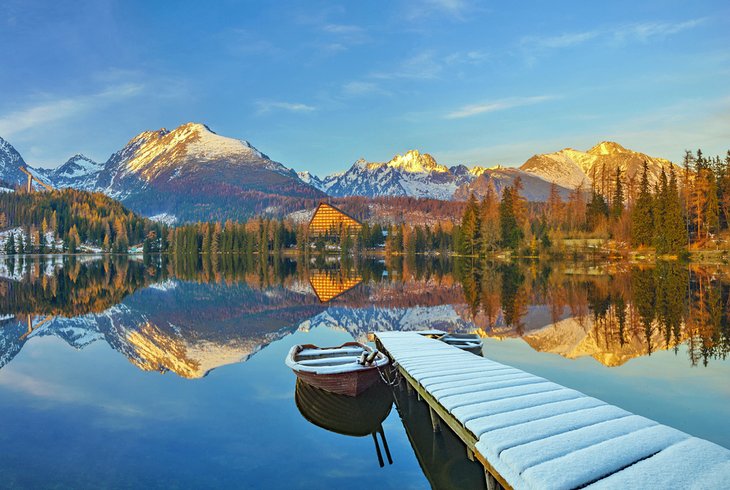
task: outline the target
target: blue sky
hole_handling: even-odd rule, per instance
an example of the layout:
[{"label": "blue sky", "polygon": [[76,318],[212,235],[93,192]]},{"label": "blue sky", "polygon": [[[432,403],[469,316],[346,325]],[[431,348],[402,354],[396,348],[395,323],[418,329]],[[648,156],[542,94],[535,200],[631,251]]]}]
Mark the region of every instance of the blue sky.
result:
[{"label": "blue sky", "polygon": [[703,148],[707,154],[724,153],[730,146],[730,8],[727,1],[518,2],[519,8],[498,3],[445,0],[349,2],[287,1],[268,2],[61,1],[4,1],[0,5],[0,135],[12,143],[32,166],[56,166],[78,151],[102,162],[140,131],[196,121],[206,123],[219,134],[246,139],[272,158],[294,168],[324,174],[349,167],[358,157],[380,162],[414,147],[433,154],[441,164],[519,165],[532,155],[571,147],[584,150],[603,140],[614,140],[630,148],[678,161],[686,148]]}]

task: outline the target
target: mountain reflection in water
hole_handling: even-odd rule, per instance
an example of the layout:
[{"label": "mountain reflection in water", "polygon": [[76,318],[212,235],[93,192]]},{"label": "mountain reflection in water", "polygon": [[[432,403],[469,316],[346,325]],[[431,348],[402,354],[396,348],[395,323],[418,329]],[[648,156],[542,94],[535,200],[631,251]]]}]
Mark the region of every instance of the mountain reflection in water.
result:
[{"label": "mountain reflection in water", "polygon": [[664,262],[648,268],[619,263],[602,267],[570,263],[514,263],[403,259],[309,260],[229,256],[210,260],[203,258],[136,260],[113,258],[5,260],[0,269],[0,368],[13,360],[26,342],[35,337],[56,336],[79,350],[96,341],[104,341],[144,371],[173,372],[184,378],[200,378],[219,366],[245,361],[268,344],[294,332],[322,326],[346,332],[359,341],[366,341],[368,331],[439,329],[454,332],[475,332],[486,338],[521,338],[537,351],[555,353],[570,359],[590,356],[606,366],[619,366],[634,358],[660,350],[673,350],[679,359],[687,355],[690,365],[706,365],[714,359],[725,359],[730,349],[729,309],[730,284],[724,271]]}]

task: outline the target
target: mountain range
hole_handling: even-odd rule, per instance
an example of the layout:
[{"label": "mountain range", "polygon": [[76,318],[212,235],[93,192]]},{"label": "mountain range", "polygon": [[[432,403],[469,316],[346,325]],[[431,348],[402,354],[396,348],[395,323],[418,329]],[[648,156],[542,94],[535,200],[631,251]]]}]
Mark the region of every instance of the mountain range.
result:
[{"label": "mountain range", "polygon": [[242,219],[257,214],[280,216],[302,209],[310,209],[326,197],[411,197],[447,201],[466,200],[471,193],[481,198],[491,183],[499,193],[519,176],[523,185],[522,194],[530,201],[545,201],[554,183],[564,198],[578,186],[588,191],[593,185],[603,190],[610,187],[618,167],[629,183],[638,180],[644,161],[648,162],[650,183],[657,182],[662,168],[672,165],[670,161],[629,150],[614,142],[603,142],[584,152],[567,148],[554,153],[534,155],[518,168],[498,166],[490,168],[460,165],[448,167],[439,163],[429,154],[414,150],[395,156],[388,162],[370,162],[360,158],[346,171],[320,177],[308,172],[297,172],[265,155],[246,141],[218,135],[203,123],[186,123],[173,130],[146,131],[133,138],[105,162],[96,162],[79,153],[55,169],[30,168],[11,144],[0,138],[0,185],[4,180],[6,187],[23,183],[26,178],[19,167],[25,167],[39,178],[57,188],[69,187],[89,191],[103,192],[143,215],[183,221],[218,219]]}]

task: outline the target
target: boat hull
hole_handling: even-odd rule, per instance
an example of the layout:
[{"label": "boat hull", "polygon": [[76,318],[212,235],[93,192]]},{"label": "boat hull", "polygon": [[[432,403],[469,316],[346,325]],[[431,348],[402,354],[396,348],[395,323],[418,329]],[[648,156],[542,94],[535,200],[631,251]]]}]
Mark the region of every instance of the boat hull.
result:
[{"label": "boat hull", "polygon": [[319,374],[308,372],[298,371],[294,371],[298,378],[308,384],[329,392],[353,397],[358,395],[365,391],[376,383],[381,382],[380,375],[376,366],[368,369],[363,369],[355,371],[332,374]]}]

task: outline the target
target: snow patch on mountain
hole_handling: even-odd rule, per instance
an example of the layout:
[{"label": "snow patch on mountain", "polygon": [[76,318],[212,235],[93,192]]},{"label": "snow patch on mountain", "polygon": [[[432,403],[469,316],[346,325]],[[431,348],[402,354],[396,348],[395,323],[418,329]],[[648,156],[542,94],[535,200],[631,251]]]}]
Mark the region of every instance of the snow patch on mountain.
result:
[{"label": "snow patch on mountain", "polygon": [[99,174],[104,168],[104,164],[96,162],[81,154],[76,154],[61,166],[50,172],[45,176],[52,186],[58,188],[72,188],[90,191],[95,190]]},{"label": "snow patch on mountain", "polygon": [[150,220],[161,223],[169,225],[173,225],[178,222],[178,218],[174,214],[166,213],[160,213],[149,217]]},{"label": "snow patch on mountain", "polygon": [[431,155],[413,149],[402,155],[397,155],[388,162],[369,162],[360,158],[345,173],[332,175],[323,181],[322,190],[335,197],[352,196],[380,197],[385,196],[402,196],[450,200],[457,188],[465,181],[475,178],[466,167],[454,167],[450,169],[437,163]]}]

